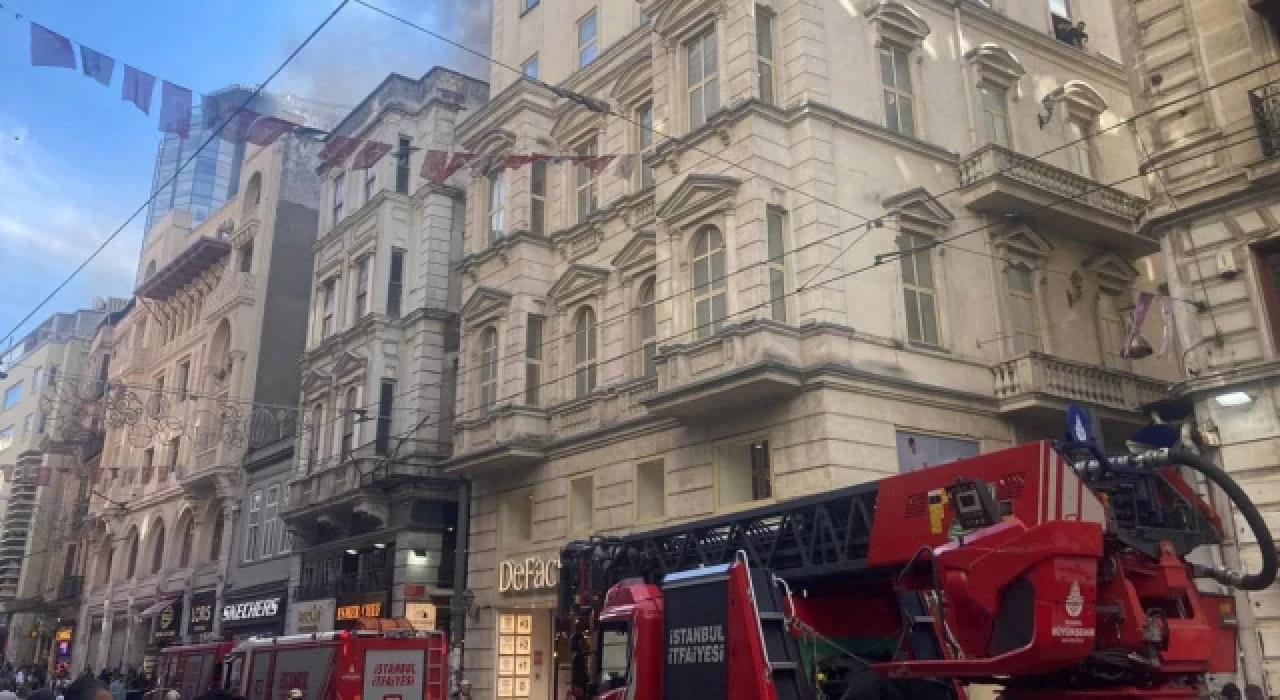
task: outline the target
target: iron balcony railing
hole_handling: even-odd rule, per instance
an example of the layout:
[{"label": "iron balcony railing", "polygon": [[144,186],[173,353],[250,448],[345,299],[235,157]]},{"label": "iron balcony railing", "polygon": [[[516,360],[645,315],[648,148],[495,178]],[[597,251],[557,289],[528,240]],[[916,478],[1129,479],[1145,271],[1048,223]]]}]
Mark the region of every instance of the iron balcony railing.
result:
[{"label": "iron balcony railing", "polygon": [[1280,80],[1250,90],[1248,94],[1262,153],[1267,158],[1275,157],[1280,149]]}]

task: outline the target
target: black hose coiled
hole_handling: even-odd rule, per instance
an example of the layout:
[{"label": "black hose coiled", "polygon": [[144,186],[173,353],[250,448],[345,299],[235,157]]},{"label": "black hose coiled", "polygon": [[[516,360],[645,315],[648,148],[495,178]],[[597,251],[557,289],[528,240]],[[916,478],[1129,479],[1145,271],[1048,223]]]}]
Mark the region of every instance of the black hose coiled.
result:
[{"label": "black hose coiled", "polygon": [[1199,472],[1222,489],[1249,525],[1261,550],[1262,564],[1260,572],[1248,574],[1201,567],[1199,571],[1226,585],[1249,591],[1263,590],[1274,583],[1280,565],[1273,537],[1263,517],[1244,489],[1222,469],[1203,457],[1182,449],[1171,449],[1168,458],[1170,464],[1184,466]]}]

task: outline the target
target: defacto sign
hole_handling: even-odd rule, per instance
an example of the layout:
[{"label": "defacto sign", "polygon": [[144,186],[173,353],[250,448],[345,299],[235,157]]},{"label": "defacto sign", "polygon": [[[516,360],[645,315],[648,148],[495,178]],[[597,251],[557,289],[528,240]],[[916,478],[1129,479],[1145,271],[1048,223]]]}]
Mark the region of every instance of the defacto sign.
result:
[{"label": "defacto sign", "polygon": [[222,610],[222,616],[224,621],[238,621],[253,620],[276,616],[279,612],[280,596],[261,600],[225,605]]},{"label": "defacto sign", "polygon": [[506,560],[500,563],[499,578],[499,589],[500,593],[552,590],[557,588],[561,563],[557,560],[547,560],[534,557],[528,557],[522,560]]}]

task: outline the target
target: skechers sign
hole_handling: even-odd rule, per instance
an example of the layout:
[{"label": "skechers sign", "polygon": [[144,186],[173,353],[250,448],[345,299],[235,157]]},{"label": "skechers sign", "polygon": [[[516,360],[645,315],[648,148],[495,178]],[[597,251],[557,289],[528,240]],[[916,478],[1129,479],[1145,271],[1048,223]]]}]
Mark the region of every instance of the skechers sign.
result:
[{"label": "skechers sign", "polygon": [[279,612],[280,597],[275,597],[261,600],[225,605],[222,611],[223,621],[236,621],[251,620],[276,616]]},{"label": "skechers sign", "polygon": [[560,565],[559,560],[546,560],[533,557],[529,557],[522,560],[507,560],[500,563],[499,591],[503,593],[514,592],[523,592],[555,589],[558,584]]}]

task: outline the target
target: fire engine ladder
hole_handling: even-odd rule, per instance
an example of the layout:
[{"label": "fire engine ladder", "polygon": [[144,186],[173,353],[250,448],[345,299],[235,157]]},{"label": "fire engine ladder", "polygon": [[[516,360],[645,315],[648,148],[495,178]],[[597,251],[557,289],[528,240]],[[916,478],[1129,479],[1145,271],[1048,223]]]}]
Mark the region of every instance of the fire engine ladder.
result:
[{"label": "fire engine ladder", "polygon": [[777,700],[804,700],[811,697],[805,681],[799,648],[795,637],[787,627],[786,602],[770,571],[763,568],[751,567],[745,552],[739,552],[738,557],[747,567],[751,597],[758,621],[761,640],[771,680],[775,688]]}]

